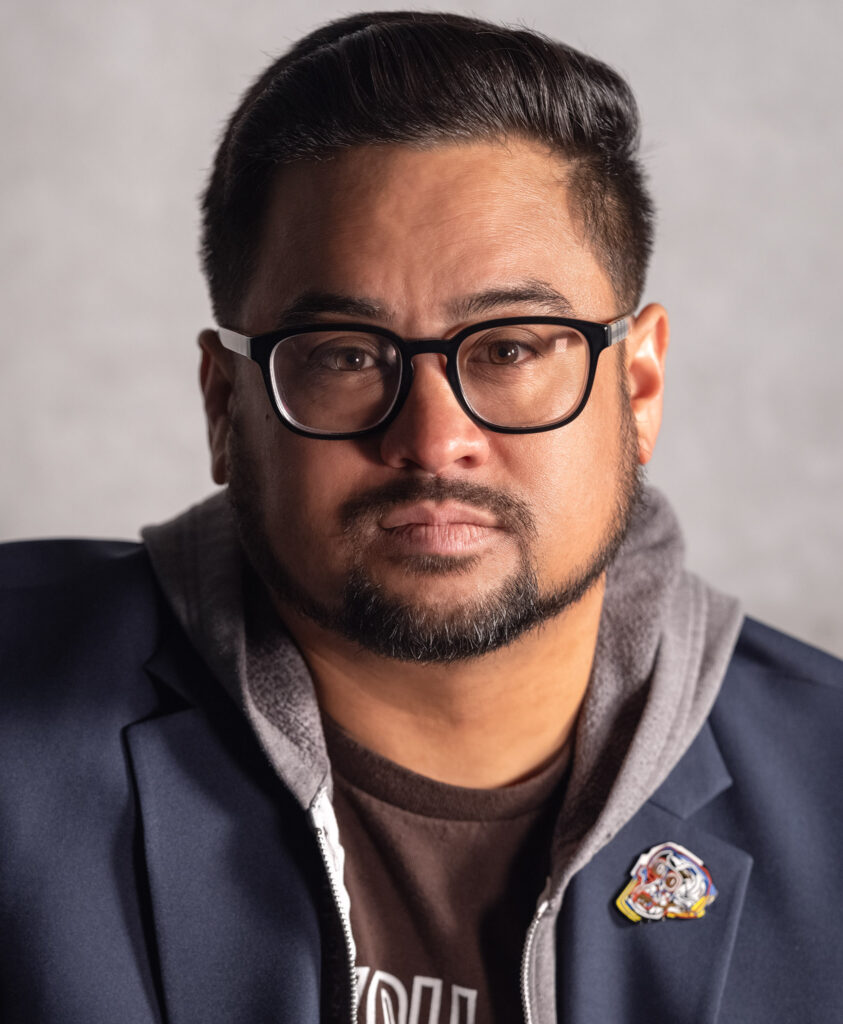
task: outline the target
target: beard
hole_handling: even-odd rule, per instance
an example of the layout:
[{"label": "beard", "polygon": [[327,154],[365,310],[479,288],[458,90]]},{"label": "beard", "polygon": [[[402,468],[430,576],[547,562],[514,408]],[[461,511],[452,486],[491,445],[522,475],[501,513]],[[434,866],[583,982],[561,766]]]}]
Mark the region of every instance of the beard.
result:
[{"label": "beard", "polygon": [[[295,579],[274,551],[260,511],[264,507],[256,465],[246,446],[235,406],[230,429],[228,460],[230,475],[228,492],[242,546],[255,572],[279,602],[328,630],[382,657],[420,663],[446,663],[480,657],[511,643],[574,605],[598,582],[618,554],[642,497],[643,475],[638,462],[638,437],[628,398],[625,375],[620,372],[621,426],[615,499],[604,532],[590,556],[561,583],[543,592],[539,585],[532,550],[536,532],[535,519],[528,505],[511,494],[471,482],[407,476],[357,495],[342,505],[340,516],[349,550],[357,552],[334,606],[315,598],[301,581]],[[439,502],[451,500],[492,512],[518,543],[517,567],[492,591],[450,607],[402,600],[372,578],[363,562],[364,538],[386,513],[397,506],[424,500]],[[404,572],[421,578],[471,572],[479,557],[426,555],[404,559]]]}]

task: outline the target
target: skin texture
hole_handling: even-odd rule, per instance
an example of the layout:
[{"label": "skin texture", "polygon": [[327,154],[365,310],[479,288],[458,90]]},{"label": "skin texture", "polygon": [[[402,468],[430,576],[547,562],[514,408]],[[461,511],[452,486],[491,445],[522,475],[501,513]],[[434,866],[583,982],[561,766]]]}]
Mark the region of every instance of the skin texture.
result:
[{"label": "skin texture", "polygon": [[[341,510],[361,494],[407,481],[478,485],[522,501],[531,512],[530,560],[540,592],[563,587],[592,562],[612,527],[631,443],[642,465],[650,459],[660,424],[668,331],[665,310],[654,304],[639,312],[626,345],[602,353],[588,406],[575,421],[557,430],[531,435],[504,435],[485,430],[466,416],[451,393],[438,354],[416,357],[414,385],[400,414],[385,431],[359,440],[325,441],[296,436],[278,421],[269,403],[257,365],[223,349],[214,331],[201,333],[202,372],[214,481],[230,482],[233,457],[248,461],[252,510],[273,559],[309,600],[335,607],[355,561],[388,596],[439,619],[493,594],[522,558],[524,539],[489,512],[486,522],[438,524],[413,525],[424,513],[450,507],[431,501],[400,504],[394,512],[410,520],[395,531],[387,512],[348,542]],[[565,199],[565,164],[530,141],[410,147],[363,147],[318,164],[283,168],[266,221],[259,266],[233,329],[252,335],[274,330],[283,311],[305,292],[336,293],[374,304],[366,317],[325,311],[307,319],[362,320],[387,326],[407,337],[446,337],[478,319],[525,314],[566,315],[556,302],[507,300],[482,310],[467,308],[465,299],[492,290],[548,284],[571,304],[568,315],[607,323],[624,312]],[[276,607],[311,668],[322,707],[361,743],[408,768],[452,784],[485,787],[509,784],[537,770],[562,747],[573,725],[590,675],[605,583],[602,575],[579,601],[514,642],[481,657],[445,664],[398,661],[363,649],[300,613],[276,593]],[[446,557],[436,573],[411,571],[407,561],[431,551]],[[458,556],[462,564],[450,572],[446,559]],[[617,384],[624,374],[629,398]]]}]

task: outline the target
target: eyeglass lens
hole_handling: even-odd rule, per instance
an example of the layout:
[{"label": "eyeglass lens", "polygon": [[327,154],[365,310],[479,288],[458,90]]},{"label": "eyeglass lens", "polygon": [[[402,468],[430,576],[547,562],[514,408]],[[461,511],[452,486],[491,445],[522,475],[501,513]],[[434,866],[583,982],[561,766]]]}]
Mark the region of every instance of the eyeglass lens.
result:
[{"label": "eyeglass lens", "polygon": [[[553,324],[503,325],[469,334],[459,347],[457,359],[458,376],[466,403],[481,419],[500,427],[531,428],[548,425],[564,419],[578,407],[588,380],[590,351],[586,338],[574,328]],[[293,422],[303,428],[328,433],[345,433],[373,428],[388,415],[397,397],[401,380],[401,353],[387,337],[360,331],[325,331],[287,337],[277,344],[271,356],[271,375],[278,404]]]}]

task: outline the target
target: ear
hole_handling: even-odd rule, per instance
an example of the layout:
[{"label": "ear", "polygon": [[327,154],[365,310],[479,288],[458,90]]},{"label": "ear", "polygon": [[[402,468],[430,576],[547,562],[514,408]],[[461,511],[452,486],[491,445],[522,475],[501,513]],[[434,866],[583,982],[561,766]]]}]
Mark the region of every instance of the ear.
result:
[{"label": "ear", "polygon": [[206,329],[199,334],[198,343],[202,352],[200,368],[200,383],[204,399],[204,405],[207,423],[212,477],[215,483],[222,485],[228,483],[227,442],[230,426],[231,405],[233,393],[234,377],[233,361],[230,352],[223,347],[216,331]]},{"label": "ear", "polygon": [[665,360],[669,343],[669,325],[667,313],[661,305],[649,304],[635,318],[633,327],[625,343],[626,353],[626,368],[631,408],[637,427],[640,464],[645,465],[652,456],[662,420]]}]

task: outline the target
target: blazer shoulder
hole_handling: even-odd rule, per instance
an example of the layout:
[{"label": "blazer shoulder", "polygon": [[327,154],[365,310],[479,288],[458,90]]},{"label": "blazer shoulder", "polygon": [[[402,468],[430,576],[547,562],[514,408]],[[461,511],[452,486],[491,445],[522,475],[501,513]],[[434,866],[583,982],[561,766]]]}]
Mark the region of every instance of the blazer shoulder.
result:
[{"label": "blazer shoulder", "polygon": [[811,784],[805,782],[804,793],[816,788],[818,778],[838,778],[843,768],[843,747],[839,741],[843,724],[843,662],[827,653],[753,620],[747,620],[743,627],[717,699],[711,712],[710,721],[722,749],[728,751],[728,762],[732,767],[746,763],[757,773],[762,767],[770,779],[777,773],[776,766],[787,766],[780,773],[779,789],[789,791],[810,767]]},{"label": "blazer shoulder", "polygon": [[138,561],[143,555],[144,550],[140,542],[124,540],[67,539],[46,539],[42,540],[17,541],[0,544],[0,588],[7,590],[46,588],[70,584],[75,580],[83,580],[91,573],[125,568],[126,559]]},{"label": "blazer shoulder", "polygon": [[729,672],[771,678],[776,677],[789,680],[793,683],[813,684],[843,692],[843,661],[831,654],[751,618],[747,618],[740,633]]},{"label": "blazer shoulder", "polygon": [[[123,703],[134,704],[131,694],[147,688],[141,668],[158,646],[162,623],[162,601],[146,549],[139,543],[106,541],[60,541],[19,542],[0,546],[0,692],[0,705],[38,710],[37,720],[43,721],[49,710],[80,714],[83,706],[87,717],[106,714],[106,708],[118,709]],[[20,709],[13,719],[22,724]]]}]

